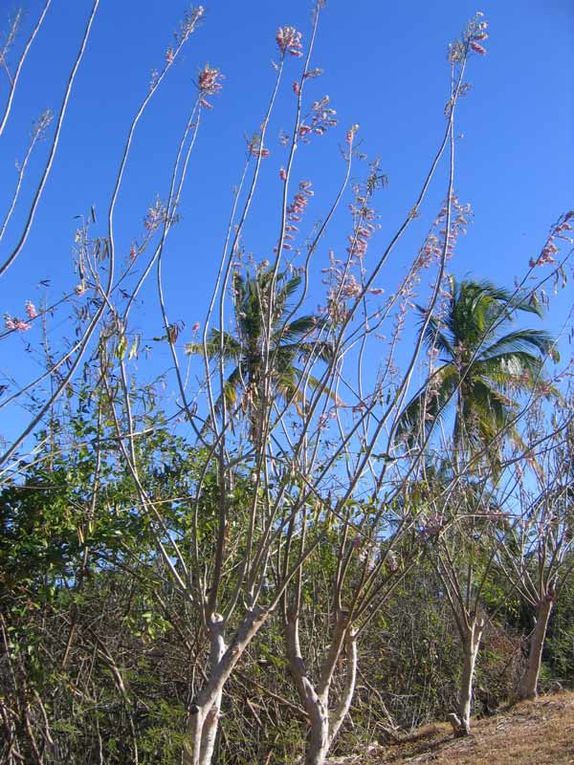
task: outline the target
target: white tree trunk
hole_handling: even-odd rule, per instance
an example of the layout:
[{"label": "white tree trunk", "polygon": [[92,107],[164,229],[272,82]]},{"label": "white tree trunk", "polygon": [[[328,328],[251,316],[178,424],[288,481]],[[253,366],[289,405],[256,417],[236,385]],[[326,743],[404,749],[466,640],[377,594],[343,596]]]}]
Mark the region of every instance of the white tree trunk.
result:
[{"label": "white tree trunk", "polygon": [[253,609],[246,616],[236,633],[231,644],[227,648],[224,638],[225,625],[221,616],[214,614],[209,627],[211,647],[208,681],[190,710],[187,731],[187,736],[182,755],[182,765],[211,765],[218,731],[221,703],[224,686],[244,651],[266,620],[269,612],[259,609]]},{"label": "white tree trunk", "polygon": [[461,736],[469,735],[470,731],[470,723],[472,706],[473,686],[475,669],[479,646],[484,624],[482,620],[474,620],[464,637],[463,643],[464,661],[459,695],[458,712],[460,720],[460,724],[458,732]]},{"label": "white tree trunk", "polygon": [[305,705],[310,725],[310,731],[305,756],[305,765],[322,765],[325,761],[329,748],[329,714],[328,707],[324,700],[317,695],[311,687],[308,696],[308,700]]},{"label": "white tree trunk", "polygon": [[329,732],[328,709],[323,699],[316,691],[308,677],[304,661],[301,653],[299,637],[299,624],[297,615],[289,614],[285,627],[286,651],[289,668],[301,700],[304,705],[310,728],[308,741],[305,756],[305,765],[323,765],[328,749],[328,736]]},{"label": "white tree trunk", "polygon": [[553,606],[553,601],[549,598],[543,598],[538,607],[535,627],[530,639],[528,662],[526,670],[519,684],[518,694],[520,699],[531,699],[536,698],[538,682],[545,639],[549,620]]},{"label": "white tree trunk", "polygon": [[[305,765],[323,765],[330,749],[349,710],[354,693],[356,681],[357,661],[356,636],[343,614],[336,626],[332,643],[321,674],[321,678],[317,691],[308,676],[300,648],[297,617],[292,615],[285,626],[286,634],[287,655],[290,671],[293,677],[302,702],[305,708],[309,725],[309,732],[304,761]],[[330,690],[334,672],[344,644],[347,662],[344,688],[338,705],[331,713],[329,709]]]},{"label": "white tree trunk", "polygon": [[331,722],[329,740],[329,750],[332,745],[338,733],[341,726],[348,714],[355,691],[358,659],[357,642],[355,631],[351,629],[347,632],[345,641],[347,666],[346,667],[345,685],[338,705],[331,715]]}]

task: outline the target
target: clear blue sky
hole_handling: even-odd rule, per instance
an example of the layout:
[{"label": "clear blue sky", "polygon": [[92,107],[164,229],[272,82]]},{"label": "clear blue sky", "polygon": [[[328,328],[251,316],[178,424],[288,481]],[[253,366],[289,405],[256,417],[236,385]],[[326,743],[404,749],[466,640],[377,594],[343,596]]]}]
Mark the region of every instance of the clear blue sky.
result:
[{"label": "clear blue sky", "polygon": [[[360,123],[364,152],[380,158],[390,186],[377,198],[382,228],[370,251],[374,257],[411,205],[445,125],[443,111],[448,89],[447,46],[477,9],[489,20],[488,55],[472,59],[468,76],[473,88],[459,108],[457,190],[460,199],[471,203],[476,216],[467,236],[460,240],[452,271],[509,285],[538,253],[551,223],[574,204],[574,6],[570,0],[490,0],[477,5],[466,0],[387,2],[381,0],[329,1],[322,17],[314,64],[326,71],[308,90],[313,99],[328,93],[340,119],[339,127],[299,152],[294,178],[310,178],[317,193],[306,217],[308,228],[326,209],[343,171],[338,148],[349,124]],[[239,180],[247,135],[257,130],[274,79],[270,61],[276,54],[274,35],[279,24],[295,25],[309,40],[310,0],[215,1],[206,3],[206,17],[140,128],[117,212],[119,252],[125,255],[133,238],[141,235],[143,215],[157,194],[165,196],[174,150],[194,96],[193,81],[205,61],[222,69],[226,81],[203,125],[180,212],[183,218],[172,234],[166,256],[166,281],[170,318],[185,320],[188,329],[204,315],[206,295],[217,266],[234,184]],[[26,297],[40,302],[45,291],[37,282],[50,277],[50,300],[73,286],[72,241],[77,217],[95,205],[103,235],[106,207],[129,121],[148,86],[151,69],[160,68],[172,34],[187,4],[181,0],[103,0],[78,78],[60,148],[35,226],[24,253],[0,283],[1,313],[20,314]],[[15,178],[14,161],[23,156],[31,122],[48,106],[56,110],[91,2],[56,0],[23,74],[11,122],[0,144],[0,210],[4,209]],[[277,139],[280,128],[291,124],[289,85],[299,71],[300,61],[291,58],[281,107],[269,130],[271,157],[264,164],[265,179],[252,222],[246,232],[245,247],[257,257],[268,257],[275,230],[274,206],[280,187],[277,175],[285,154]],[[446,191],[442,173],[420,220],[397,255],[396,268],[400,270],[418,247]],[[3,341],[0,373],[19,366],[24,342],[37,342],[38,329]],[[151,308],[134,316],[146,336],[161,333],[161,320]],[[343,212],[324,245],[343,250],[349,219]],[[0,0],[0,29],[4,29],[19,0]],[[38,0],[24,0],[28,26],[42,7]],[[21,218],[17,217],[0,254],[16,239]],[[52,320],[55,336],[66,331],[63,315]],[[31,168],[37,172],[47,148],[44,144]],[[0,78],[0,100],[6,96],[7,82]],[[23,199],[29,201],[32,186],[28,182]]]}]

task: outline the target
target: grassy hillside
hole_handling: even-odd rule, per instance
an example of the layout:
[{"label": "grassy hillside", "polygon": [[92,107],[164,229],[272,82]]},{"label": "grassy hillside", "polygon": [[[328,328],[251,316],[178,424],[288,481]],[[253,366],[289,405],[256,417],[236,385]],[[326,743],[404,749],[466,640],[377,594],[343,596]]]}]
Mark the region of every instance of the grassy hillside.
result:
[{"label": "grassy hillside", "polygon": [[451,765],[574,765],[574,693],[563,693],[541,697],[536,701],[522,703],[493,716],[474,721],[473,735],[465,739],[454,738],[448,724],[437,724],[424,727],[394,744],[379,747],[374,745],[369,752],[350,757],[330,759],[328,765],[407,765],[422,765],[428,763]]}]

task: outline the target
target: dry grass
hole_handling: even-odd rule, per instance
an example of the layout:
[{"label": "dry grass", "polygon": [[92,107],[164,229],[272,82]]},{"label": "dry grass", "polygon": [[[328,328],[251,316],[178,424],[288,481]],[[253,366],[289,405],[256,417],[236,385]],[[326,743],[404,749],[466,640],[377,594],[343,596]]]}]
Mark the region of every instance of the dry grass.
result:
[{"label": "dry grass", "polygon": [[373,748],[368,753],[329,761],[331,765],[404,765],[408,764],[420,765],[431,763],[449,765],[574,765],[574,693],[560,693],[519,704],[492,717],[474,721],[472,735],[464,739],[455,739],[448,724],[426,726],[397,744]]}]

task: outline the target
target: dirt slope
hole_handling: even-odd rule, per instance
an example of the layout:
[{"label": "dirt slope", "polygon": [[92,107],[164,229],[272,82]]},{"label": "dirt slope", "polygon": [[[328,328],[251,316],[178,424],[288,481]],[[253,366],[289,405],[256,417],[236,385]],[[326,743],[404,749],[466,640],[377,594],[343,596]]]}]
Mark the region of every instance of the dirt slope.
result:
[{"label": "dirt slope", "polygon": [[522,703],[494,716],[474,721],[472,737],[464,739],[454,739],[449,725],[445,724],[426,726],[399,743],[382,747],[371,747],[370,751],[355,756],[329,760],[329,765],[406,765],[421,765],[426,763],[455,765],[574,765],[574,693],[561,693],[543,697],[535,701]]}]

